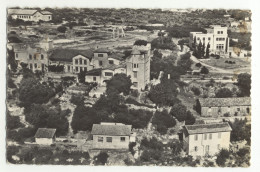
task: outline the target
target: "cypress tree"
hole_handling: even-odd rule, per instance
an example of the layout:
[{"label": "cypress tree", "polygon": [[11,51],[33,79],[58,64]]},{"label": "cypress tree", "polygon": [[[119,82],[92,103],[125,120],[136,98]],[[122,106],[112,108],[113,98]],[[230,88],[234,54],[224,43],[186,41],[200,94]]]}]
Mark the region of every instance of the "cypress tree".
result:
[{"label": "cypress tree", "polygon": [[201,52],[201,56],[204,57],[205,55],[205,41],[202,46]]},{"label": "cypress tree", "polygon": [[206,58],[209,58],[209,52],[210,44],[208,42],[206,49]]}]

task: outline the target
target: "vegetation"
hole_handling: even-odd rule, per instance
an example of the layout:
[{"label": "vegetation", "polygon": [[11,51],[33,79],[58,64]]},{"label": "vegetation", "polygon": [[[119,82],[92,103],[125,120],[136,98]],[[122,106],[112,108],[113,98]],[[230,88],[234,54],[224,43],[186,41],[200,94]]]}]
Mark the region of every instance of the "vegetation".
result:
[{"label": "vegetation", "polygon": [[186,121],[184,122],[188,124],[186,125],[191,125],[195,123],[195,118],[191,113],[190,111],[187,111],[187,109],[183,104],[179,103],[174,105],[173,106],[171,110],[170,114],[176,118],[179,122],[181,122]]},{"label": "vegetation", "polygon": [[108,95],[117,94],[123,93],[125,95],[129,95],[131,85],[132,85],[131,81],[130,76],[126,76],[126,74],[115,74],[107,83],[107,90],[106,92]]},{"label": "vegetation", "polygon": [[65,33],[67,29],[65,26],[59,26],[57,29],[58,32]]},{"label": "vegetation", "polygon": [[141,142],[141,148],[143,151],[143,152],[140,158],[142,160],[140,161],[146,162],[152,160],[159,160],[161,158],[162,154],[163,146],[162,142],[159,141],[154,137],[150,139],[144,138]]},{"label": "vegetation", "polygon": [[94,162],[95,165],[105,165],[106,162],[107,164],[107,160],[109,156],[106,152],[101,152],[96,156],[94,157],[95,161]]},{"label": "vegetation", "polygon": [[251,124],[247,124],[247,120],[246,119],[242,120],[236,119],[235,120],[232,124],[230,121],[230,125],[232,129],[232,130],[230,138],[231,141],[237,141],[246,140],[249,145],[251,144]]},{"label": "vegetation", "polygon": [[182,74],[187,74],[185,73],[189,70],[191,70],[192,60],[189,58],[191,57],[190,53],[186,53],[186,54],[181,55],[180,60],[177,61],[177,65],[181,68],[178,69],[182,71],[179,72]]},{"label": "vegetation", "polygon": [[169,32],[169,36],[171,37],[178,38],[189,37],[190,32],[204,32],[206,31],[202,28],[198,27],[194,25],[183,25],[181,26],[172,26],[167,28],[166,31]]},{"label": "vegetation", "polygon": [[80,94],[76,95],[74,93],[71,97],[70,102],[74,104],[75,105],[83,105],[84,103],[84,96]]},{"label": "vegetation", "polygon": [[136,40],[134,44],[134,45],[143,46],[141,45],[146,46],[148,42],[145,40]]},{"label": "vegetation", "polygon": [[154,49],[165,49],[174,50],[176,48],[176,44],[173,43],[171,38],[169,37],[160,36],[159,38],[154,38],[156,39],[152,40],[151,44],[151,48]]},{"label": "vegetation", "polygon": [[230,89],[226,88],[222,88],[220,89],[216,92],[216,96],[214,97],[219,98],[226,98],[234,96],[233,95],[232,91]]},{"label": "vegetation", "polygon": [[230,154],[230,152],[228,150],[222,149],[217,156],[216,162],[218,165],[223,167],[224,165],[225,167],[225,163],[228,158],[229,158]]},{"label": "vegetation", "polygon": [[245,97],[250,97],[251,83],[251,75],[247,73],[242,73],[238,75],[237,84],[239,88],[241,93],[240,96]]},{"label": "vegetation", "polygon": [[6,125],[8,130],[11,130],[23,127],[25,126],[20,122],[20,120],[19,116],[11,116],[9,112],[7,110]]},{"label": "vegetation", "polygon": [[155,126],[156,126],[157,131],[161,134],[166,134],[168,129],[169,128],[174,127],[176,124],[175,118],[174,120],[171,115],[165,110],[161,112],[160,111],[156,111],[152,120],[152,124]]},{"label": "vegetation", "polygon": [[207,68],[204,66],[202,67],[200,72],[202,73],[200,74],[208,74],[209,72],[208,68]]}]

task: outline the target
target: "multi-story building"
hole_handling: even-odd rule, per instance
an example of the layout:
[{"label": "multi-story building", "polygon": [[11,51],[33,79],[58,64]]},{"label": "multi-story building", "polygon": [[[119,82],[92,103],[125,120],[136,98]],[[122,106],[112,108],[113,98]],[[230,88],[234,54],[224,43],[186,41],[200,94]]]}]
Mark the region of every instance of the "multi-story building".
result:
[{"label": "multi-story building", "polygon": [[212,53],[219,54],[224,54],[228,53],[229,49],[229,38],[227,32],[227,27],[222,27],[218,25],[213,25],[209,27],[211,28],[207,28],[207,33],[197,32],[190,32],[189,46],[192,47],[194,44],[194,42],[197,46],[200,42],[203,44],[205,44],[205,49],[208,43],[210,46],[210,50]]},{"label": "multi-story building", "polygon": [[88,50],[84,50],[66,49],[56,49],[52,51],[50,51],[49,56],[49,66],[53,65],[58,66],[56,65],[64,66],[64,68],[63,72],[68,73],[79,73],[82,71],[88,71],[93,69],[94,67],[91,61],[93,55],[92,51]]},{"label": "multi-story building", "polygon": [[152,44],[148,43],[145,45],[134,45],[131,54],[126,60],[126,72],[127,76],[131,76],[131,80],[133,84],[132,89],[144,90],[148,83],[149,85],[150,81],[150,67],[151,49],[151,45]]},{"label": "multi-story building", "polygon": [[249,115],[251,112],[251,98],[249,97],[235,97],[233,98],[200,98],[199,101],[201,108],[201,116],[206,117],[212,117],[231,116],[242,116]]},{"label": "multi-story building", "polygon": [[20,19],[26,21],[32,21],[37,22],[41,20],[44,21],[51,21],[52,19],[52,13],[48,11],[42,11],[30,9],[8,9],[8,15],[12,17],[12,19]]},{"label": "multi-story building", "polygon": [[189,125],[185,125],[183,128],[183,148],[186,153],[194,157],[199,156],[215,155],[216,154],[222,149],[229,149],[230,139],[230,134],[232,130],[230,126],[227,122],[223,123],[213,123],[209,124]]}]

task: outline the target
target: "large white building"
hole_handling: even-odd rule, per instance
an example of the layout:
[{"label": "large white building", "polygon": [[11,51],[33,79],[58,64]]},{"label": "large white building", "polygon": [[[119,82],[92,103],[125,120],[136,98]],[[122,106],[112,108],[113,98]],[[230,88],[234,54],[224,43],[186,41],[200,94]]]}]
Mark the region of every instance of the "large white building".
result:
[{"label": "large white building", "polygon": [[44,21],[51,21],[52,19],[52,13],[48,11],[42,11],[30,9],[8,9],[8,16],[11,16],[13,20],[14,19],[20,19],[26,21],[32,21],[37,22],[41,20]]},{"label": "large white building", "polygon": [[190,32],[189,46],[192,47],[194,43],[197,45],[201,42],[203,44],[205,44],[205,48],[209,43],[211,53],[220,54],[225,54],[229,52],[229,40],[227,32],[227,27],[223,27],[219,25],[211,25],[210,28],[207,28],[207,33],[199,32]]},{"label": "large white building", "polygon": [[183,129],[183,146],[184,150],[187,154],[195,157],[198,156],[204,156],[211,155],[211,156],[216,154],[222,149],[229,149],[230,139],[230,134],[232,130],[230,126],[227,122],[223,123],[215,123],[207,124],[189,125],[185,125]]}]

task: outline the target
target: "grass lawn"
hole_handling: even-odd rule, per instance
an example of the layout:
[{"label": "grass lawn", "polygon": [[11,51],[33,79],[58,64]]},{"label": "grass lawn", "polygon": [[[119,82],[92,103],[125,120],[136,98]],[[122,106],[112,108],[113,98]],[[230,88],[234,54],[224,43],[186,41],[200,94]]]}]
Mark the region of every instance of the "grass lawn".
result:
[{"label": "grass lawn", "polygon": [[[250,66],[250,62],[240,59],[236,58],[224,58],[216,59],[212,57],[211,56],[209,60],[205,60],[201,61],[203,62],[211,66],[212,66],[225,69],[234,69],[243,67],[247,67]],[[230,61],[235,62],[235,64],[225,63],[225,61]]]}]

